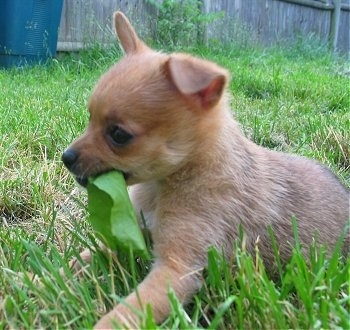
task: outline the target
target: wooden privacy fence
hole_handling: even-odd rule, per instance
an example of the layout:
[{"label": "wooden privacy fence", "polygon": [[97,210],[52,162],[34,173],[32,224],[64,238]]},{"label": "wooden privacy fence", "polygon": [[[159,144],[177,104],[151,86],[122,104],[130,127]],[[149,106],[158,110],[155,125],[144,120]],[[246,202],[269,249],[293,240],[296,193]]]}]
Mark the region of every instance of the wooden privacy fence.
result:
[{"label": "wooden privacy fence", "polygon": [[[201,9],[203,13],[222,13],[222,16],[205,27],[205,38],[214,39],[225,42],[236,42],[241,43],[251,39],[265,45],[269,45],[282,41],[294,40],[298,38],[312,35],[323,41],[329,41],[331,46],[341,52],[350,54],[350,0],[202,0]],[[152,38],[150,24],[156,20],[156,12],[153,6],[146,0],[64,0],[62,15],[59,34],[58,50],[77,50],[92,42],[107,44],[113,42],[115,37],[112,30],[111,15],[116,10],[121,10],[128,15],[142,37]]]}]

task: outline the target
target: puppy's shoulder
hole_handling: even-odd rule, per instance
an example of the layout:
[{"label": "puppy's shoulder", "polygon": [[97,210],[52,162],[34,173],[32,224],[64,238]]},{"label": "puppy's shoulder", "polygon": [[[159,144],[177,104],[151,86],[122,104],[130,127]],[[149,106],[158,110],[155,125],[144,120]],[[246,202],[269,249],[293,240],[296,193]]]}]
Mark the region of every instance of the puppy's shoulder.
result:
[{"label": "puppy's shoulder", "polygon": [[[153,225],[154,220],[154,214],[156,207],[158,198],[158,194],[159,188],[157,182],[149,182],[143,183],[133,185],[129,187],[129,195],[140,224],[142,226],[144,226],[144,221],[146,222],[146,226],[150,229]],[[141,216],[141,212],[144,218],[143,220]]]}]

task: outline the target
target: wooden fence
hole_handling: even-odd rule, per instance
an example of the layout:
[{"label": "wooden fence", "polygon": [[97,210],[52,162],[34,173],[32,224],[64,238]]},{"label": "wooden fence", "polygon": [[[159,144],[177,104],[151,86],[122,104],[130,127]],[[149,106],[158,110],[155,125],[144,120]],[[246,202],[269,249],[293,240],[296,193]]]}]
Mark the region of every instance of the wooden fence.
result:
[{"label": "wooden fence", "polygon": [[[205,32],[206,38],[215,39],[225,42],[236,42],[240,43],[252,40],[260,42],[265,45],[270,45],[280,41],[293,40],[297,38],[312,35],[323,41],[329,41],[333,48],[350,55],[350,0],[202,0],[202,13],[223,13],[223,17],[208,25]],[[142,37],[151,37],[150,22],[156,20],[156,12],[147,0],[64,0],[62,15],[59,34],[58,50],[76,50],[91,42],[108,43],[113,42],[115,37],[112,30],[111,15],[116,10],[121,10],[128,15]]]}]

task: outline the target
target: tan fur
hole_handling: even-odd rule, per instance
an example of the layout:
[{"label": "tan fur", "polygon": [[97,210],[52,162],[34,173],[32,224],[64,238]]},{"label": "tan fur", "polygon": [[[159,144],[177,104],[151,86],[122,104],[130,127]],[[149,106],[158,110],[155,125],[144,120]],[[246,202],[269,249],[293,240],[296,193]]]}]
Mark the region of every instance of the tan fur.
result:
[{"label": "tan fur", "polygon": [[[150,304],[157,322],[161,322],[169,313],[167,294],[170,285],[183,304],[201,287],[200,270],[207,264],[207,248],[214,246],[225,251],[228,258],[233,252],[233,242],[238,236],[238,228],[241,223],[247,236],[247,249],[253,253],[255,243],[259,236],[259,248],[267,268],[273,272],[274,257],[266,227],[271,224],[278,242],[282,261],[288,260],[293,242],[291,219],[296,216],[300,238],[306,251],[316,232],[319,242],[328,246],[331,250],[349,218],[349,192],[330,171],[313,161],[300,157],[271,151],[256,145],[243,136],[231,113],[226,89],[228,72],[213,63],[183,54],[163,54],[153,51],[141,42],[126,17],[119,12],[115,14],[116,30],[126,54],[120,61],[101,77],[90,99],[89,108],[91,119],[86,133],[69,147],[80,156],[73,164],[69,164],[71,171],[78,176],[86,177],[113,169],[117,169],[129,174],[127,182],[131,187],[131,196],[137,213],[143,211],[153,239],[155,261],[150,273],[137,289],[138,296],[134,292],[97,323],[96,328],[110,328],[113,320],[136,327],[139,322],[134,310],[143,310],[146,304]],[[118,125],[135,136],[130,143],[122,147],[113,145],[107,131],[111,125]],[[349,239],[347,238],[345,250],[349,249]],[[84,257],[87,261],[90,257],[85,253]]]}]

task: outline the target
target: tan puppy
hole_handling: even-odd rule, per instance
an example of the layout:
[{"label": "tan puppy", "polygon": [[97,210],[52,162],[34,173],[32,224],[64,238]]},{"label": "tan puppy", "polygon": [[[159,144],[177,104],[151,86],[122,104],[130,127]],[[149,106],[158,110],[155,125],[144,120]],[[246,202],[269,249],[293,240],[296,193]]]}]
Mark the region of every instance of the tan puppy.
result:
[{"label": "tan puppy", "polygon": [[[316,232],[320,243],[332,248],[349,218],[349,192],[330,171],[313,161],[300,157],[271,151],[256,145],[243,136],[231,114],[226,88],[229,77],[227,71],[213,63],[183,54],[162,54],[148,48],[138,37],[126,17],[118,11],[114,16],[115,27],[126,56],[101,77],[91,97],[89,105],[90,121],[86,132],[64,152],[63,161],[81,184],[85,184],[88,177],[113,169],[122,170],[131,188],[131,196],[137,213],[143,211],[153,238],[155,260],[151,272],[132,294],[97,323],[96,328],[110,328],[113,321],[136,327],[139,319],[132,311],[143,310],[147,304],[151,305],[156,321],[160,322],[168,316],[170,309],[167,294],[170,285],[183,304],[201,287],[200,270],[207,264],[207,248],[213,246],[225,251],[228,258],[233,252],[233,242],[238,236],[238,226],[242,225],[246,235],[247,249],[253,253],[255,242],[259,236],[259,248],[267,268],[272,270],[274,258],[266,226],[271,225],[278,240],[282,260],[286,261],[290,255],[293,242],[292,217],[296,217],[301,241],[306,251]],[[89,260],[89,252],[84,251],[83,258]],[[347,238],[345,250],[350,246]]]}]

